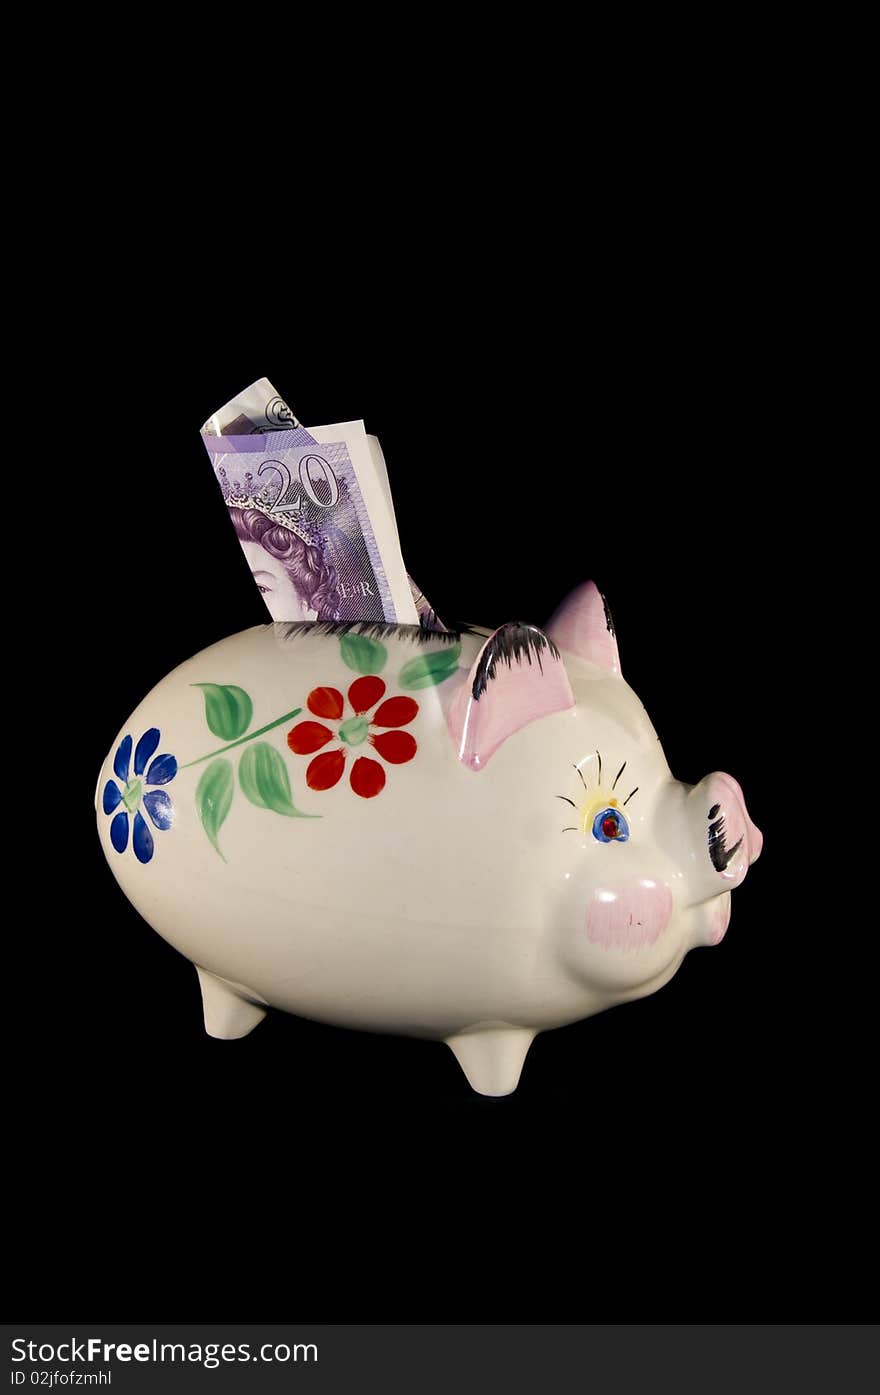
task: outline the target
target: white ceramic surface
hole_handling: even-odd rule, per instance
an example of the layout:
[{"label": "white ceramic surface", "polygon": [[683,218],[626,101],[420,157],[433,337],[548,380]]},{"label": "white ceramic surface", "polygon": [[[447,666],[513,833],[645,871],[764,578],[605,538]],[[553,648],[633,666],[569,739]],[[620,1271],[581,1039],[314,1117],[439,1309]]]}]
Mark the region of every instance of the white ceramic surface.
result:
[{"label": "white ceramic surface", "polygon": [[566,601],[543,631],[526,625],[427,639],[411,627],[348,627],[348,633],[270,623],[230,637],[196,655],[162,680],[125,722],[100,772],[96,794],[99,835],[110,866],[128,898],[149,923],[198,967],[209,1034],[242,1037],[262,1019],[266,1005],[330,1023],[446,1040],[476,1091],[497,1096],[514,1090],[533,1035],[656,990],[670,978],[690,948],[719,942],[727,927],[731,892],[760,852],[761,840],[734,779],[717,773],[691,788],[674,780],[645,709],[619,673],[616,642],[602,598],[590,582]]}]

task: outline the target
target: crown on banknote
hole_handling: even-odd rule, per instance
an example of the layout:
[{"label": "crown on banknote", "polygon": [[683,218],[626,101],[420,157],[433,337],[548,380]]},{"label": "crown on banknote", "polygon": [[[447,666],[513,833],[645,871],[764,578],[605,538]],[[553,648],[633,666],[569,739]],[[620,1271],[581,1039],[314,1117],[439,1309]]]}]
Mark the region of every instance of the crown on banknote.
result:
[{"label": "crown on banknote", "polygon": [[311,547],[320,547],[323,541],[320,533],[310,530],[307,522],[291,510],[277,510],[275,506],[279,493],[277,484],[268,482],[258,485],[251,471],[247,471],[231,480],[223,466],[218,469],[219,482],[227,507],[257,510],[276,524],[292,532]]}]

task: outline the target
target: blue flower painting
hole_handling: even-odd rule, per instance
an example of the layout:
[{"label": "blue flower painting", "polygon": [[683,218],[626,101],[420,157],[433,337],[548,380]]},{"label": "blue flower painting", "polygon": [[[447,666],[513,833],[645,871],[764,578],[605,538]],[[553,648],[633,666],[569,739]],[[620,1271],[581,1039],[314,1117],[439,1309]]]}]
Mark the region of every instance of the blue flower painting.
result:
[{"label": "blue flower painting", "polygon": [[143,864],[149,863],[154,853],[154,839],[149,825],[141,810],[142,806],[154,827],[162,831],[169,830],[173,821],[173,808],[171,798],[163,788],[176,776],[178,768],[176,757],[167,753],[154,756],[160,742],[160,730],[154,727],[145,731],[135,747],[132,772],[132,736],[125,735],[114,756],[114,771],[117,781],[108,780],[103,790],[103,809],[105,814],[114,815],[110,827],[110,840],[116,852],[122,854],[128,848],[130,823],[132,827],[131,845],[137,859]]}]

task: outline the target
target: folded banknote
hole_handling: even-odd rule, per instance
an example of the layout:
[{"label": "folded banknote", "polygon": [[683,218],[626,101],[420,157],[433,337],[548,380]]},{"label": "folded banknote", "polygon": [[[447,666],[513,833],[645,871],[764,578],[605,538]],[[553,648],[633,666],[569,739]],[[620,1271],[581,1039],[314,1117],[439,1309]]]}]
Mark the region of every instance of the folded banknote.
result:
[{"label": "folded banknote", "polygon": [[206,420],[201,433],[234,527],[255,580],[274,620],[393,621],[442,630],[446,628],[404,568],[385,461],[377,438],[366,434],[362,421],[305,429],[265,377],[251,385]]}]

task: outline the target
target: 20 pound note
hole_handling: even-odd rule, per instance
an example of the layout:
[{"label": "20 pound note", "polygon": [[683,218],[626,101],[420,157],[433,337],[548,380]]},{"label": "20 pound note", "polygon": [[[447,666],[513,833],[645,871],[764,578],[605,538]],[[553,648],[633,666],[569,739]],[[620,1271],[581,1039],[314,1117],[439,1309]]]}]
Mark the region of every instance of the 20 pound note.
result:
[{"label": "20 pound note", "polygon": [[347,424],[343,439],[319,443],[300,424],[266,379],[260,379],[205,422],[201,432],[238,537],[258,587],[274,620],[386,621],[416,624],[420,620],[401,553],[393,514],[361,423]]}]

